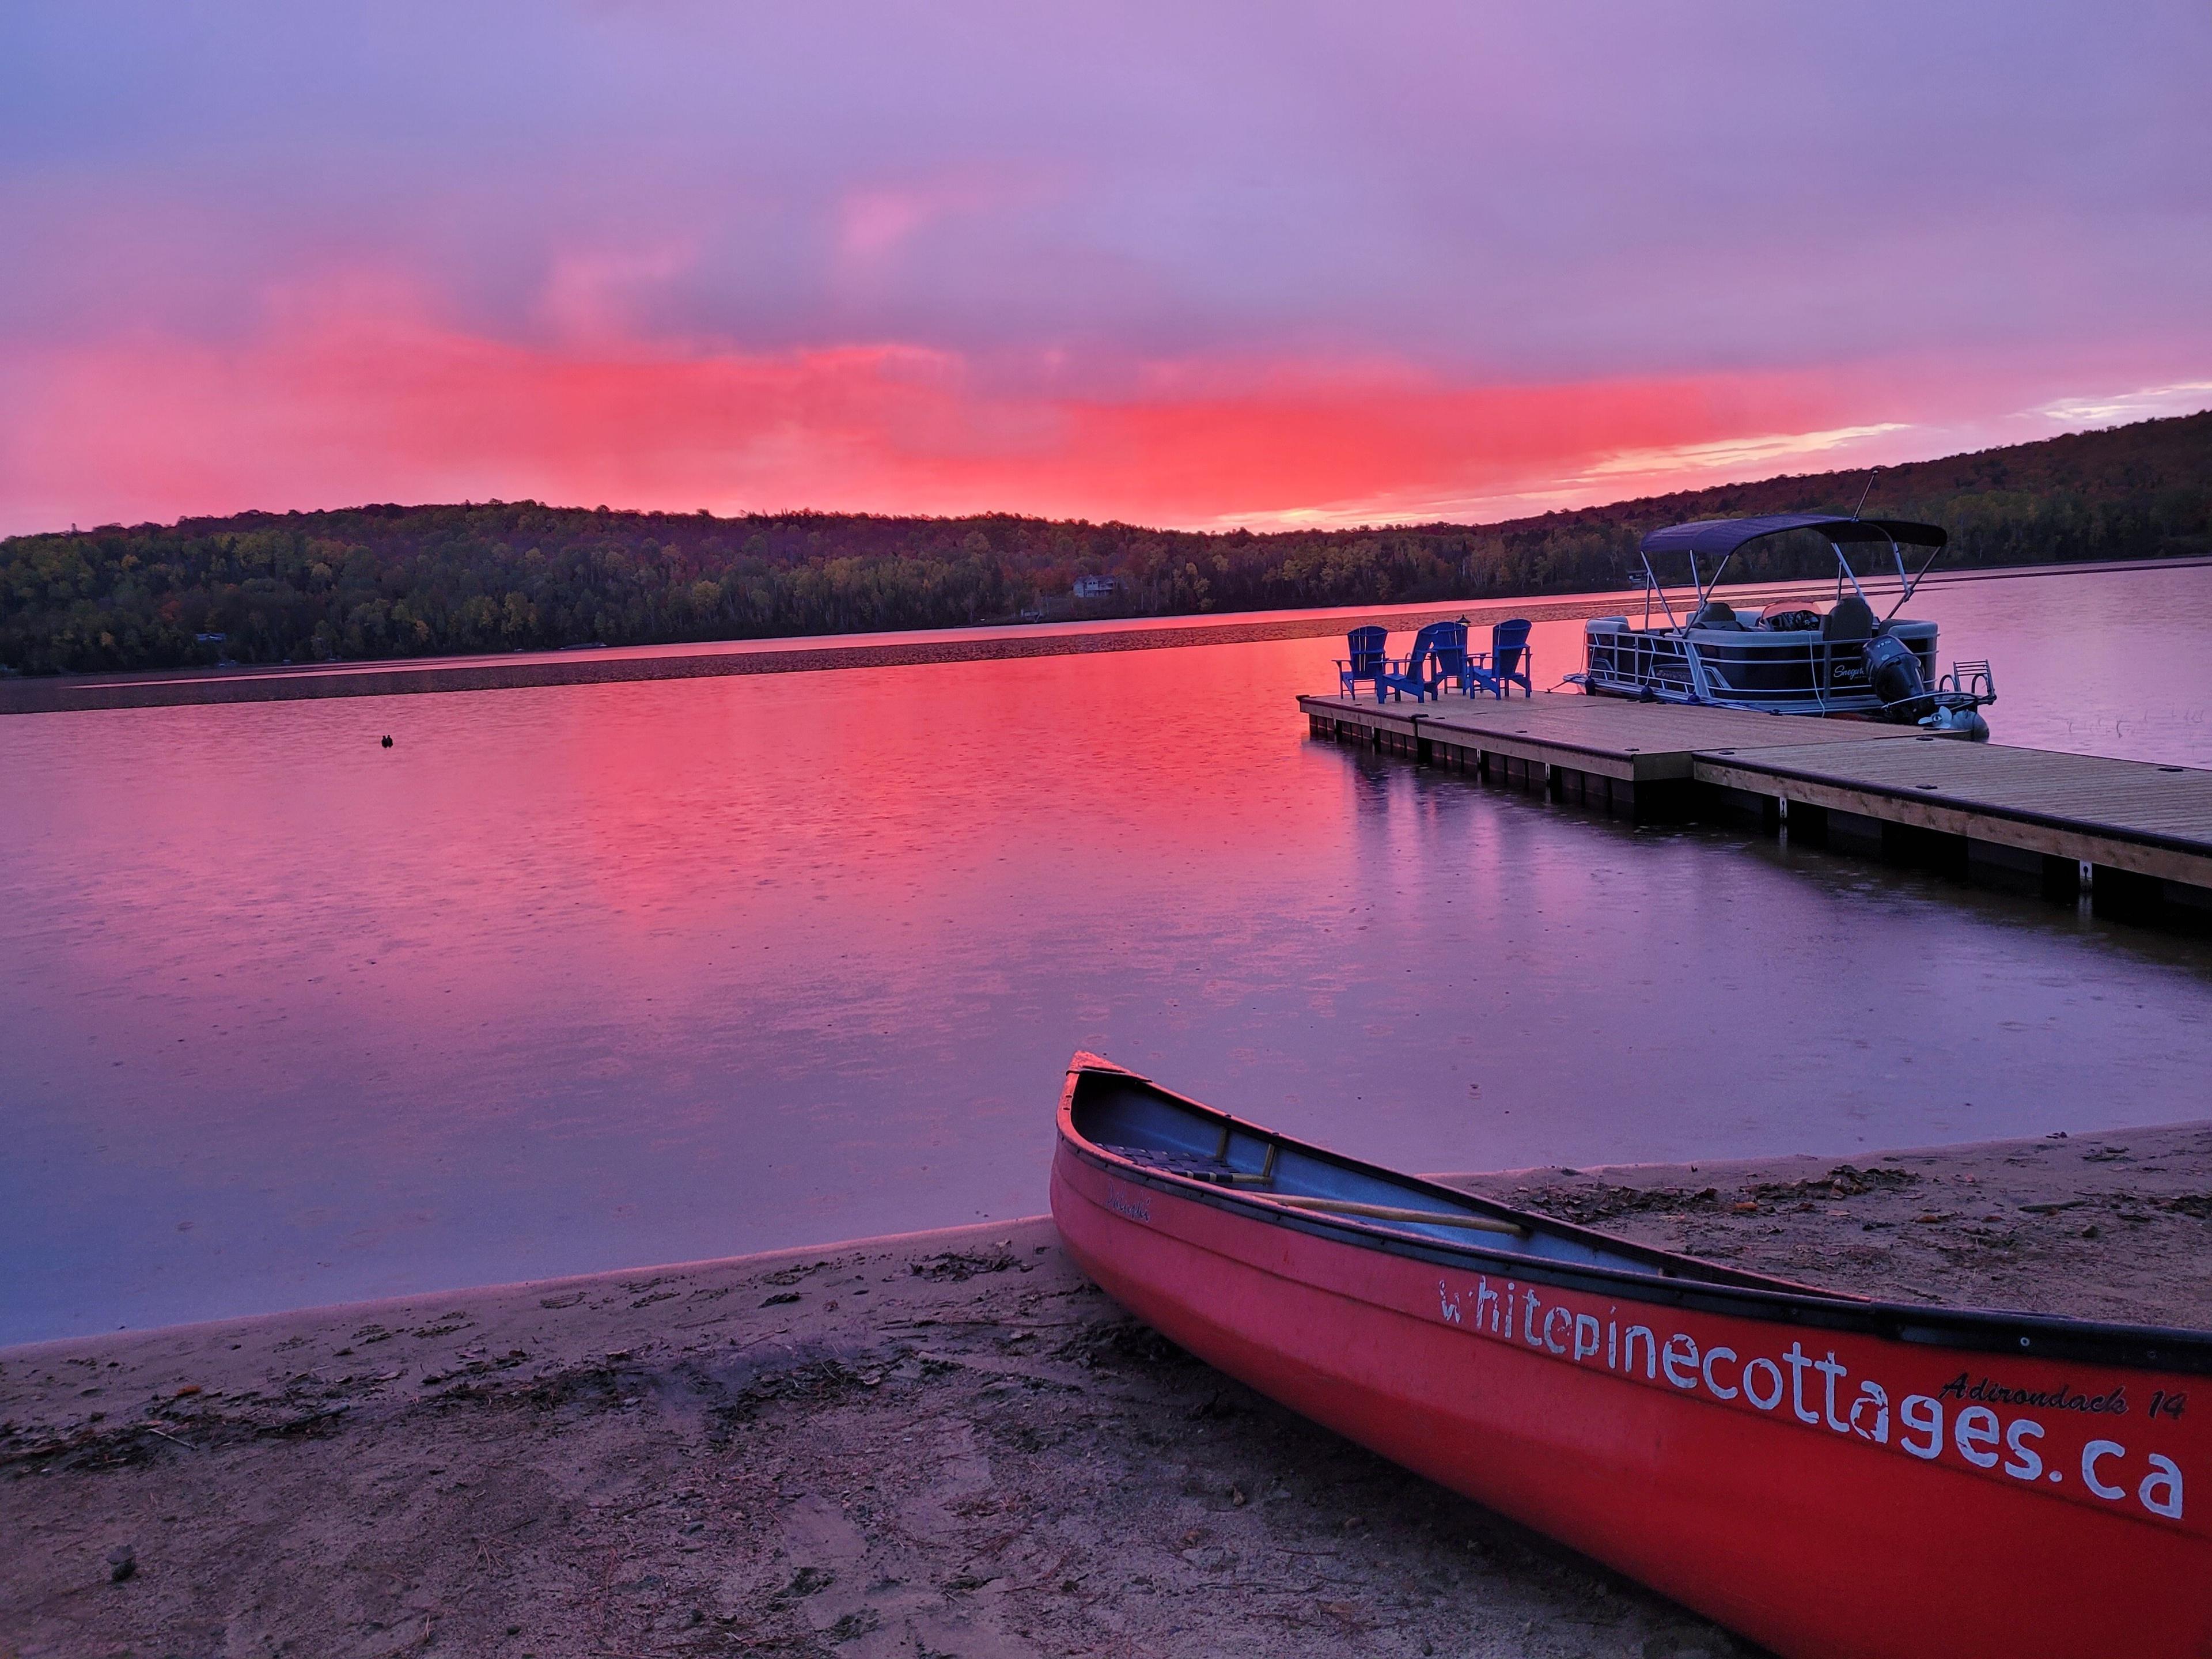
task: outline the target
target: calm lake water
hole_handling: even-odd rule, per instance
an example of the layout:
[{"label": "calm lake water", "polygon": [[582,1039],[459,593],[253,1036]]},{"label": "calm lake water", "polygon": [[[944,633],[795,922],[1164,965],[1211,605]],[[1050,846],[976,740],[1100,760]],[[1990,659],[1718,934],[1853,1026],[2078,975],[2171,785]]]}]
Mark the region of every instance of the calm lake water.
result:
[{"label": "calm lake water", "polygon": [[[0,1342],[826,1241],[1041,1211],[1059,1079],[1072,1049],[1092,1048],[1213,1103],[1401,1166],[1436,1170],[1807,1151],[1847,1156],[1903,1145],[2201,1116],[2212,1060],[2212,946],[1723,830],[1637,829],[1306,738],[1291,696],[1329,681],[1328,639],[915,667],[435,696],[37,716],[0,720],[0,895],[9,921],[0,994]],[[1953,583],[1913,605],[1944,625],[1944,654],[1996,662],[1999,739],[2212,766],[2212,569]],[[1579,623],[1539,627],[1540,681],[1574,666]]]}]

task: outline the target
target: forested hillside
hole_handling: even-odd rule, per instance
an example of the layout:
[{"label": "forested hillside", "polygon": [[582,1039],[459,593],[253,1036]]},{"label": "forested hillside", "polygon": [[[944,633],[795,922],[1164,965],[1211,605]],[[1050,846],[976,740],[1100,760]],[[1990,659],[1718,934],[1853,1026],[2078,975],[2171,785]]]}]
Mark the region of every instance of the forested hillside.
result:
[{"label": "forested hillside", "polygon": [[[263,514],[14,538],[0,543],[0,668],[15,674],[153,668],[207,663],[401,657],[601,642],[625,644],[948,626],[1012,618],[1048,600],[1062,611],[1079,576],[1118,578],[1109,596],[1082,602],[1081,614],[1152,615],[1549,593],[1621,586],[1644,530],[1686,519],[1851,506],[1866,476],[1856,471],[1771,479],[1477,527],[1453,525],[1326,532],[1200,534],[996,515],[944,520],[814,513],[728,519],[501,503]],[[1900,466],[1881,475],[1869,513],[1924,519],[1951,531],[1949,563],[1990,565],[2160,556],[2212,551],[2212,412]],[[1804,551],[1781,545],[1745,575],[1791,574]]]}]

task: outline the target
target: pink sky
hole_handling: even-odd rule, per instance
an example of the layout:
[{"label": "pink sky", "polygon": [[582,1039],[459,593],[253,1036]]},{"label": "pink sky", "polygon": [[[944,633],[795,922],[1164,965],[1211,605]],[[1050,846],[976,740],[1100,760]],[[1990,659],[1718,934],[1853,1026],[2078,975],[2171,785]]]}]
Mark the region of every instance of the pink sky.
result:
[{"label": "pink sky", "polygon": [[0,532],[234,510],[490,497],[690,510],[1012,511],[1202,526],[1487,518],[1692,484],[1947,453],[2212,404],[2211,19],[2200,6],[1860,8],[1824,17],[1760,6],[1473,8],[897,6],[765,8],[683,4],[493,7],[19,9],[0,23],[0,199],[12,246],[0,270]]}]

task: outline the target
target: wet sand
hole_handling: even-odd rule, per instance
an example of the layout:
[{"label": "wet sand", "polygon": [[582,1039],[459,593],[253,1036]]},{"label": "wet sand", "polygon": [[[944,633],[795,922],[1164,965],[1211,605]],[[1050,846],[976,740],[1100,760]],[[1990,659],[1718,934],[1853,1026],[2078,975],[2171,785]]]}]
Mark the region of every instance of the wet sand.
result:
[{"label": "wet sand", "polygon": [[[1717,1656],[1748,1650],[1703,1620],[1279,1410],[1127,1320],[1077,1274],[1044,1219],[765,1255],[0,1350],[0,1655],[283,1654],[958,1656],[1249,1654]],[[1469,1188],[1736,1264],[1882,1295],[2201,1328],[2212,1322],[2212,1124],[1897,1153],[1846,1164],[1809,1159],[1453,1177]]]}]

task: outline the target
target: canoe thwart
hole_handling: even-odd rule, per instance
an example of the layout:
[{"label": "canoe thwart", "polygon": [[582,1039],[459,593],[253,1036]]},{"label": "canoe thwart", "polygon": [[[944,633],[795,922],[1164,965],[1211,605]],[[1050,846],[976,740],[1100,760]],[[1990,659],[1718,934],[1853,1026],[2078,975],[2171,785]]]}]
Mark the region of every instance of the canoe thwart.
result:
[{"label": "canoe thwart", "polygon": [[1376,1205],[1317,1196],[1255,1193],[1252,1195],[1276,1204],[1321,1212],[1348,1215],[1366,1218],[1419,1223],[1523,1237],[1528,1236],[1529,1230],[1517,1224],[1485,1216]]}]

